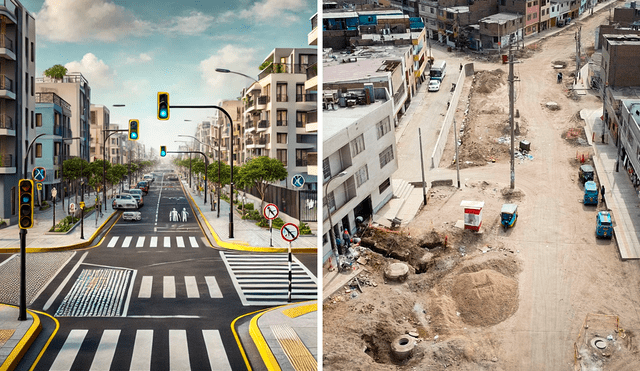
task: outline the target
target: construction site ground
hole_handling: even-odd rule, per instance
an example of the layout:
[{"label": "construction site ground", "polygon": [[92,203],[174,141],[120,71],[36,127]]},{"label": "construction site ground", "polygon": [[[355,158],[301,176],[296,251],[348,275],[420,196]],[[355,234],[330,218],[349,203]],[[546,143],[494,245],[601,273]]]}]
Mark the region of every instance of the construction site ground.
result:
[{"label": "construction site ground", "polygon": [[[364,270],[355,281],[330,296],[323,304],[323,370],[640,370],[640,352],[637,337],[640,331],[640,268],[638,260],[621,261],[614,240],[595,238],[595,214],[607,205],[583,206],[583,187],[577,176],[581,159],[590,164],[592,149],[586,142],[579,109],[602,107],[602,101],[592,90],[582,96],[571,90],[575,60],[575,27],[516,53],[515,83],[518,132],[516,150],[521,140],[530,142],[530,152],[518,155],[515,162],[515,189],[510,188],[508,65],[495,61],[477,60],[472,83],[466,84],[456,112],[456,121],[464,124],[460,148],[461,187],[445,186],[431,187],[427,204],[407,227],[393,232],[370,228],[363,235],[360,264]],[[480,232],[461,229],[463,200],[485,201]],[[602,11],[582,22],[583,51],[593,52],[594,29],[609,16]],[[410,357],[401,361],[391,352],[391,344],[399,335],[410,334],[417,341]],[[504,230],[500,223],[500,210],[503,203],[518,204],[518,218],[514,227]],[[386,280],[384,270],[394,262],[407,262],[410,273],[405,281]],[[440,167],[455,170],[455,150],[452,131]],[[557,72],[563,72],[565,80],[559,85],[556,80]]]}]

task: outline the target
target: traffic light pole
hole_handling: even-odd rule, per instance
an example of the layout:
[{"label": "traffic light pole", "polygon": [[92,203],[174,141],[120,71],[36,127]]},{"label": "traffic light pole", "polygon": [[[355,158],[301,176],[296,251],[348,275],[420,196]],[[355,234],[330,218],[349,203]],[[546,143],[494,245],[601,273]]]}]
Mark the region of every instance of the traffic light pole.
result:
[{"label": "traffic light pole", "polygon": [[[108,132],[111,133],[105,137],[103,143],[103,200],[102,204],[104,205],[104,210],[106,213],[107,209],[106,186],[106,143],[108,138],[112,135],[117,132],[128,132],[128,129],[114,129],[112,130],[106,129],[103,130],[103,135]],[[128,180],[130,183],[130,174]]]},{"label": "traffic light pole", "polygon": [[196,151],[166,151],[166,153],[187,153],[191,154],[192,153],[196,153],[200,154],[204,157],[205,161],[205,181],[204,198],[204,202],[206,205],[207,201],[207,188],[208,168],[209,162],[207,157],[204,152]]},{"label": "traffic light pole", "polygon": [[[233,211],[233,197],[234,199],[233,190],[233,165],[234,159],[233,144],[234,140],[233,133],[233,121],[231,117],[228,112],[219,106],[213,105],[192,106],[186,105],[171,105],[171,108],[186,108],[207,109],[212,108],[220,110],[228,119],[230,123],[230,190],[230,201],[229,224],[229,238],[234,238]],[[205,193],[205,203],[206,201],[206,191]]]}]

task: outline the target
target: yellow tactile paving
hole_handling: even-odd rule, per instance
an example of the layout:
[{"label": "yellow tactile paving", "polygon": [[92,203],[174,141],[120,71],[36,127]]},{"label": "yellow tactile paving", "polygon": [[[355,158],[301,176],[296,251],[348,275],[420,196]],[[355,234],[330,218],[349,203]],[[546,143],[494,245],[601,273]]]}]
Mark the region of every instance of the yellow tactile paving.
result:
[{"label": "yellow tactile paving", "polygon": [[10,329],[0,329],[0,346],[3,346],[11,337],[15,331],[16,330]]},{"label": "yellow tactile paving", "polygon": [[296,306],[296,307],[289,308],[282,310],[282,313],[287,316],[291,318],[295,318],[302,315],[312,312],[317,311],[317,303],[312,304]]},{"label": "yellow tactile paving", "polygon": [[271,325],[271,330],[283,349],[287,357],[296,371],[314,371],[318,370],[318,363],[301,340],[293,328],[288,325]]}]

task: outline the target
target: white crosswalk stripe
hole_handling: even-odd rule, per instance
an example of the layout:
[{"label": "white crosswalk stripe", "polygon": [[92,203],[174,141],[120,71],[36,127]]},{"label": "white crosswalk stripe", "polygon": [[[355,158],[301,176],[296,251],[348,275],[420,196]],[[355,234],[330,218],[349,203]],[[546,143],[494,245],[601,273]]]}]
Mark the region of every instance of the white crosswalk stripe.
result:
[{"label": "white crosswalk stripe", "polygon": [[185,279],[185,285],[187,293],[187,297],[190,298],[199,298],[200,296],[197,284],[196,278],[193,276],[186,276]]},{"label": "white crosswalk stripe", "polygon": [[[195,337],[202,336],[206,353],[211,370],[218,371],[228,371],[232,370],[219,330],[211,329],[204,329],[198,332],[189,333],[184,329],[172,329],[161,331],[156,331],[149,329],[136,329],[131,359],[113,359],[118,349],[131,349],[131,332],[128,339],[120,329],[92,330],[91,336],[87,336],[90,330],[84,329],[72,329],[50,368],[49,369],[55,371],[68,371],[72,370],[80,349],[84,343],[95,342],[91,338],[101,338],[93,357],[90,370],[95,371],[114,369],[123,370],[150,371],[153,354],[167,354],[167,349],[154,349],[154,337],[166,339],[155,344],[167,344],[166,340],[168,337],[168,366],[158,366],[170,370],[191,370],[191,356],[200,357],[204,360],[203,349],[199,349],[201,342],[196,341]],[[190,337],[193,343],[198,344],[195,349],[189,342]],[[190,355],[190,350],[195,354]]]},{"label": "white crosswalk stripe", "polygon": [[163,298],[176,298],[175,277],[173,276],[164,276],[163,279]]},{"label": "white crosswalk stripe", "polygon": [[153,277],[151,276],[143,276],[142,279],[139,292],[138,298],[149,298],[151,297],[152,287]]},{"label": "white crosswalk stripe", "polygon": [[[288,254],[245,254],[226,252],[221,251],[220,254],[231,276],[234,286],[244,305],[279,305],[288,303],[289,291],[289,269]],[[317,278],[302,264],[296,258],[292,257],[292,292],[291,296],[292,300],[317,300]]]},{"label": "white crosswalk stripe", "polygon": [[[162,276],[162,297],[168,299],[179,298],[201,298],[200,291],[206,292],[203,285],[202,290],[199,286],[198,281],[203,282],[202,277],[188,276],[184,276],[184,292],[180,286],[180,290],[176,289],[176,276]],[[151,299],[153,295],[152,291],[154,278],[151,276],[142,276],[141,279],[137,297],[140,299]],[[204,281],[210,298],[215,299],[224,298],[215,276],[205,276]]]},{"label": "white crosswalk stripe", "polygon": [[[151,236],[150,238],[146,238],[146,236],[114,236],[110,238],[107,247],[110,248],[129,248],[135,246],[135,248],[157,248],[155,247],[172,248],[173,243],[178,248],[199,248],[200,246],[198,241],[198,237],[192,236],[178,236],[174,237],[170,236],[164,236],[159,238],[158,236]],[[173,239],[176,242],[172,242]]]}]

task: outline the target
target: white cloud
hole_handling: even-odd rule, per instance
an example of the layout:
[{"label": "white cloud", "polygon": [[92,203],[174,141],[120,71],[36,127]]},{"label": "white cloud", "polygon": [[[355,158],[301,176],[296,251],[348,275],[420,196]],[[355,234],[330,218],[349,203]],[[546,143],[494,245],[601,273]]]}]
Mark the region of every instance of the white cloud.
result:
[{"label": "white cloud", "polygon": [[134,57],[127,57],[125,61],[125,64],[139,63],[144,63],[149,62],[153,59],[152,58],[149,54],[145,53],[140,53],[138,56]]},{"label": "white cloud", "polygon": [[117,76],[116,72],[113,70],[101,60],[99,60],[93,53],[86,53],[80,62],[76,61],[70,62],[65,65],[69,72],[80,72],[88,81],[91,88],[110,87],[115,84],[115,79]]},{"label": "white cloud", "polygon": [[302,12],[306,12],[310,6],[315,6],[316,2],[309,2],[305,0],[264,0],[255,3],[251,6],[239,12],[240,18],[262,20],[273,20],[277,19],[284,20],[288,22],[292,22],[297,20],[296,13]]},{"label": "white cloud", "polygon": [[220,73],[215,71],[216,68],[222,68],[227,69],[248,75],[257,78],[259,61],[254,57],[255,49],[239,47],[231,45],[227,45],[209,58],[200,62],[199,68],[207,85],[215,91],[217,95],[224,99],[232,99],[240,95],[242,88],[246,87],[252,82],[248,78],[234,74]]},{"label": "white cloud", "polygon": [[144,36],[154,33],[159,33],[167,35],[198,35],[207,30],[214,23],[214,17],[200,12],[193,11],[184,16],[171,17],[170,21],[163,24],[140,19],[132,12],[124,7],[115,4],[110,0],[46,0],[36,16],[37,22],[37,32],[40,37],[55,42],[76,42],[96,40],[106,42],[113,42],[126,38]]}]

